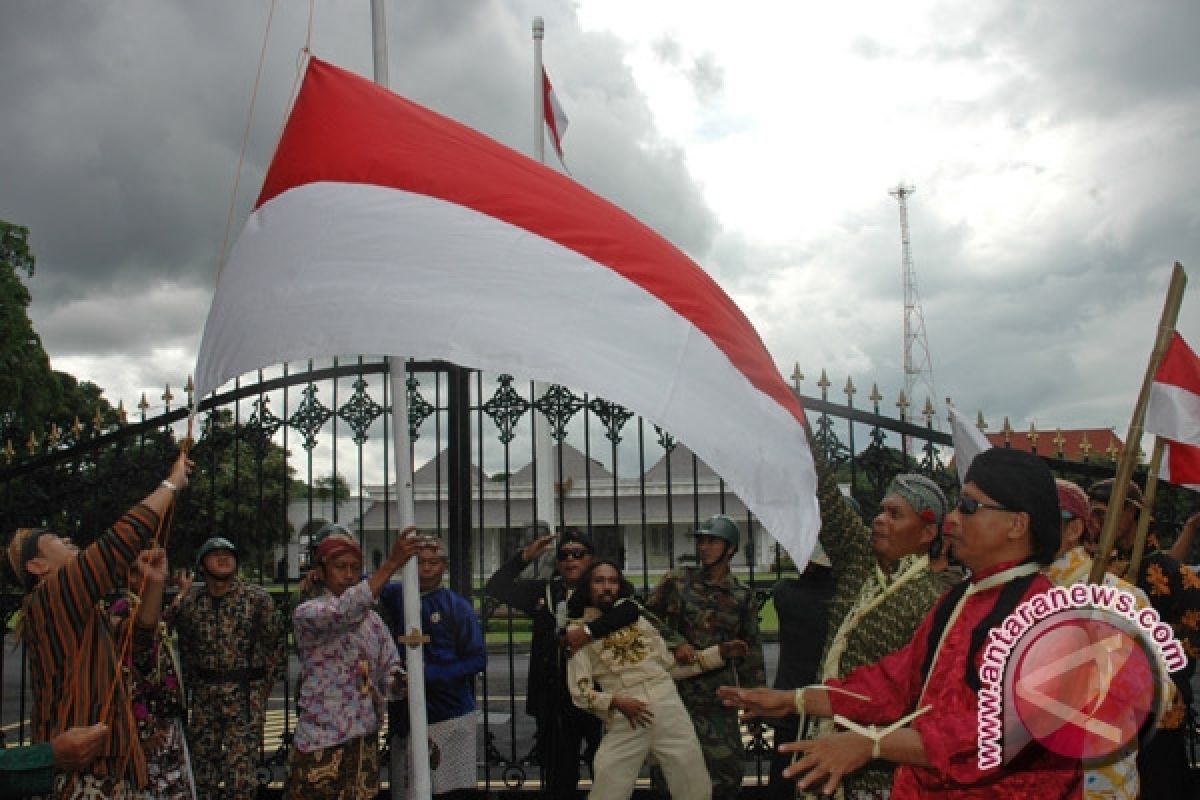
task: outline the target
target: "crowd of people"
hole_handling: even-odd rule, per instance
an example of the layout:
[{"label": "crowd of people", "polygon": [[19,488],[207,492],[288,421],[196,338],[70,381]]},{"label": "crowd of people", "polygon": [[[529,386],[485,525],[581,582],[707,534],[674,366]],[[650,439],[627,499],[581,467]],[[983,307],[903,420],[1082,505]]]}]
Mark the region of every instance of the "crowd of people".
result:
[{"label": "crowd of people", "polygon": [[[642,773],[662,796],[700,800],[739,797],[744,783],[746,725],[774,727],[770,798],[816,795],[858,800],[920,797],[1191,798],[1185,738],[1193,669],[1200,650],[1200,576],[1180,562],[1200,526],[1200,513],[1188,519],[1171,552],[1151,541],[1136,570],[1129,569],[1142,493],[1131,483],[1121,509],[1109,509],[1112,480],[1084,488],[1054,477],[1042,458],[1001,447],[975,456],[954,502],[928,477],[904,473],[893,478],[870,524],[817,455],[822,529],[809,568],[771,590],[780,625],[781,656],[773,687],[768,689],[755,592],[734,573],[742,532],[731,517],[716,514],[693,531],[698,564],[669,571],[640,603],[619,562],[601,557],[587,533],[530,526],[528,541],[489,578],[483,592],[533,622],[526,711],[534,718],[541,791],[553,798],[575,797],[586,768],[595,800],[630,797]],[[242,799],[254,797],[266,706],[288,663],[285,626],[268,592],[238,578],[238,547],[218,536],[195,552],[196,580],[171,573],[159,536],[177,493],[186,488],[193,465],[182,453],[160,485],[83,550],[48,529],[19,528],[5,546],[6,563],[24,591],[18,634],[25,645],[32,692],[33,746],[0,750],[0,797]],[[405,529],[369,576],[357,536],[340,525],[328,525],[316,536],[301,600],[290,613],[299,661],[297,717],[283,795],[291,800],[374,798],[380,787],[380,738],[387,719],[392,798],[413,797],[406,701],[409,649],[422,650],[432,795],[464,798],[477,787],[476,677],[487,667],[483,631],[472,601],[442,586],[450,563],[441,540]],[[1084,758],[1031,733],[1007,748],[1002,764],[980,759],[983,663],[995,631],[1052,589],[1088,581],[1106,514],[1117,514],[1115,554],[1105,554],[1105,584],[1168,626],[1188,662],[1151,687],[1150,715],[1139,730],[1096,758]],[[405,619],[402,584],[393,577],[414,556],[417,560],[421,628]],[[549,578],[527,572],[551,552],[555,569]],[[166,602],[172,580],[180,592]]]}]

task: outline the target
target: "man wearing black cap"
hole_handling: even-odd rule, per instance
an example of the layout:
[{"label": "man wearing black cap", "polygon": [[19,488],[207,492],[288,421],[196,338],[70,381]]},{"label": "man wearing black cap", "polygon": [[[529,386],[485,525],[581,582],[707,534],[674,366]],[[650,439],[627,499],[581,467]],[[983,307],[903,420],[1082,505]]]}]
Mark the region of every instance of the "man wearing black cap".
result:
[{"label": "man wearing black cap", "polygon": [[[581,575],[592,563],[594,548],[591,538],[581,531],[569,530],[556,542],[556,573],[549,579],[537,578],[521,579],[520,574],[553,546],[558,536],[542,526],[531,526],[531,532],[538,535],[498,569],[487,582],[485,592],[511,608],[529,614],[533,627],[527,695],[527,713],[535,718],[537,757],[542,769],[543,792],[553,798],[573,797],[579,779],[581,754],[590,766],[603,734],[601,723],[596,717],[576,707],[571,699],[566,683],[566,668],[571,649],[564,637],[567,623],[567,601],[577,587]],[[621,602],[574,634],[577,646],[593,638],[601,638],[636,621],[640,612],[635,602]]]},{"label": "man wearing black cap", "polygon": [[[1200,652],[1200,580],[1175,558],[1157,547],[1157,541],[1149,537],[1136,577],[1129,574],[1130,560],[1137,528],[1137,519],[1145,502],[1140,488],[1131,481],[1127,487],[1124,506],[1118,519],[1114,553],[1109,565],[1110,571],[1135,585],[1145,593],[1161,620],[1171,625],[1189,657],[1186,668],[1170,674],[1177,690],[1173,702],[1161,719],[1155,736],[1139,750],[1137,759],[1143,793],[1146,798],[1190,798],[1186,735],[1187,710],[1193,699],[1191,680],[1195,670],[1195,653]],[[1088,518],[1088,533],[1095,549],[1097,545],[1112,494],[1114,478],[1096,482],[1089,488],[1090,514]]]},{"label": "man wearing black cap", "polygon": [[726,703],[767,717],[795,713],[841,717],[847,730],[782,748],[802,754],[784,774],[798,778],[798,787],[832,794],[843,776],[879,758],[897,764],[892,797],[1045,798],[1078,797],[1081,789],[1080,764],[1033,743],[1020,750],[1013,760],[999,767],[981,768],[979,761],[979,669],[988,632],[1001,623],[1023,600],[1053,587],[1039,569],[1054,560],[1060,541],[1061,521],[1054,478],[1041,458],[1008,448],[993,448],[977,456],[967,473],[960,500],[947,517],[945,539],[961,563],[971,571],[971,577],[947,593],[921,623],[910,644],[821,688],[787,693],[721,687]]},{"label": "man wearing black cap", "polygon": [[238,562],[235,544],[222,537],[211,537],[198,548],[195,569],[205,582],[194,587],[186,578],[168,617],[177,630],[185,683],[191,692],[191,714],[187,734],[199,800],[218,796],[227,800],[251,800],[257,795],[256,769],[269,694],[286,660],[284,629],[269,593],[260,586],[244,583],[237,574]]}]

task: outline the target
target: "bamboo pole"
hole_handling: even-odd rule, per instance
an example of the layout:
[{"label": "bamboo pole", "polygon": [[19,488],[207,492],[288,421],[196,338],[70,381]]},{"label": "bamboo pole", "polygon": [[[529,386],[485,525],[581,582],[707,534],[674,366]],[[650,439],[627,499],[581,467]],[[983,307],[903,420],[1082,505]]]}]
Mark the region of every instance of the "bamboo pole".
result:
[{"label": "bamboo pole", "polygon": [[[1143,423],[1152,383],[1164,356],[1174,330],[1187,280],[1187,276],[1179,262],[1175,262],[1157,332],[1157,336],[1138,397],[1125,441],[1124,451],[1119,462],[1101,533],[1099,550],[1089,575],[1089,583],[1101,583],[1115,541],[1117,525],[1125,503],[1128,485],[1132,477],[1143,432]],[[1134,544],[1135,549],[1143,548],[1145,530],[1139,527],[1140,533]]]},{"label": "bamboo pole", "polygon": [[1139,515],[1135,539],[1127,574],[1136,578],[1144,552],[1157,486],[1160,467],[1164,449],[1162,437],[1156,436],[1152,452],[1144,495],[1144,503]]}]

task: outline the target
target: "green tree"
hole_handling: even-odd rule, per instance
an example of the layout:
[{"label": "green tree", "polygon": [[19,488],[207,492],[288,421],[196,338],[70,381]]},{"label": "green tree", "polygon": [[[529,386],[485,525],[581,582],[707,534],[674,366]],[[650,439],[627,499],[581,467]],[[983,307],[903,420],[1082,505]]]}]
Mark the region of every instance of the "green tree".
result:
[{"label": "green tree", "polygon": [[43,421],[54,402],[55,386],[48,358],[28,316],[27,310],[32,298],[21,277],[22,272],[27,279],[34,274],[35,260],[28,242],[29,229],[0,220],[0,435],[6,440],[15,440],[14,445],[20,444],[37,423]]},{"label": "green tree", "polygon": [[103,389],[89,382],[80,382],[71,375],[54,370],[28,315],[31,295],[21,277],[32,278],[35,267],[35,258],[29,244],[29,230],[0,219],[0,448],[8,441],[16,448],[22,448],[32,432],[41,443],[54,424],[69,443],[79,420],[79,428],[90,429],[98,418],[102,429],[117,422],[117,415],[103,395]]},{"label": "green tree", "polygon": [[312,494],[315,499],[330,500],[338,504],[345,502],[350,499],[350,488],[346,478],[339,473],[318,477],[313,481]]},{"label": "green tree", "polygon": [[224,408],[213,413],[192,453],[197,468],[188,491],[181,496],[171,547],[174,563],[190,564],[191,555],[211,536],[224,536],[238,545],[242,570],[256,574],[260,571],[268,577],[274,573],[275,547],[290,542],[294,531],[287,517],[287,502],[294,498],[294,469],[287,464],[287,451],[254,429],[234,423],[232,412]]}]

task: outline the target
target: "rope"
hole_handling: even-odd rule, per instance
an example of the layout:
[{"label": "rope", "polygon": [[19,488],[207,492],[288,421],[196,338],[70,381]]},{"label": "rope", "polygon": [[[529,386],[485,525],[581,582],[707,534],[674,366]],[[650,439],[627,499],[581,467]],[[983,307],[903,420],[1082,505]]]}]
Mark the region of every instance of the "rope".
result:
[{"label": "rope", "polygon": [[[262,40],[259,59],[241,143],[236,171],[228,207],[227,218],[217,269],[217,279],[218,281],[225,262],[237,199],[241,175],[251,129],[258,91],[261,81],[271,26],[276,6],[275,0],[272,0]],[[311,30],[311,9],[309,26]]]}]

